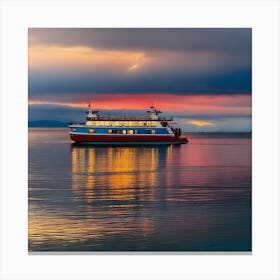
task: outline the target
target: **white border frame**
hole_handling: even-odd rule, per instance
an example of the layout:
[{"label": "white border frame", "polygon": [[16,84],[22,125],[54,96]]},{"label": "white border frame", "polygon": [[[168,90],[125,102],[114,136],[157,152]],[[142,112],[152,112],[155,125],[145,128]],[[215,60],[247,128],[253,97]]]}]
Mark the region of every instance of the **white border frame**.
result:
[{"label": "white border frame", "polygon": [[[106,1],[50,1],[2,0],[1,5],[1,158],[1,240],[0,279],[7,279],[138,279],[258,279],[280,279],[279,265],[280,261],[279,254],[279,142],[279,48],[279,2],[275,0],[214,1],[210,0],[200,1]],[[27,33],[28,27],[253,27],[253,255],[28,255],[27,244]]]}]

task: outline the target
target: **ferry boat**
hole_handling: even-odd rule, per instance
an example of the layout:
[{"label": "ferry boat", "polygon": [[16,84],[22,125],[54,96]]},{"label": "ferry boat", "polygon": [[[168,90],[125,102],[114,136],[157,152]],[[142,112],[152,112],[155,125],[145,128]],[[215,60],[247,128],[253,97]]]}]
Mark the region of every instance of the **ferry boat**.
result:
[{"label": "ferry boat", "polygon": [[92,109],[90,103],[86,112],[87,114],[85,123],[69,123],[70,133],[69,131],[70,137],[76,144],[88,144],[99,145],[110,144],[114,145],[123,144],[138,144],[142,145],[151,144],[184,144],[188,142],[187,137],[181,137],[181,128],[174,128],[171,126],[172,118],[164,118],[159,116],[162,112],[158,110],[152,105],[149,110],[146,111],[147,115],[146,117],[107,117],[99,115],[99,111]]}]

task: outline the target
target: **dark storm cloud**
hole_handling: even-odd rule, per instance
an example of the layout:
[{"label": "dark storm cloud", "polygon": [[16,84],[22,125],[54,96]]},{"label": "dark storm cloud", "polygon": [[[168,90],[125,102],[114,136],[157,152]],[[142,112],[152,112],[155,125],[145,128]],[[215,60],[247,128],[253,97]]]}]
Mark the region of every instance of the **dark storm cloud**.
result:
[{"label": "dark storm cloud", "polygon": [[57,96],[57,100],[59,100],[58,94],[76,95],[78,93],[92,93],[96,94],[103,93],[128,93],[132,94],[145,93],[149,94],[158,93],[170,93],[178,95],[185,95],[197,93],[200,94],[249,94],[251,91],[251,69],[242,69],[228,73],[218,73],[198,74],[194,75],[186,73],[147,73],[133,77],[129,77],[114,75],[100,75],[96,74],[93,76],[86,74],[81,75],[77,73],[72,75],[61,75],[54,73],[38,74],[33,72],[29,76],[29,94],[30,98],[42,95]]},{"label": "dark storm cloud", "polygon": [[186,51],[191,50],[200,51],[229,52],[233,53],[238,52],[250,54],[251,50],[251,29],[247,28],[156,28],[68,28],[31,28],[29,31],[29,44],[39,44],[65,46],[86,46],[98,49],[141,50],[148,50]]}]

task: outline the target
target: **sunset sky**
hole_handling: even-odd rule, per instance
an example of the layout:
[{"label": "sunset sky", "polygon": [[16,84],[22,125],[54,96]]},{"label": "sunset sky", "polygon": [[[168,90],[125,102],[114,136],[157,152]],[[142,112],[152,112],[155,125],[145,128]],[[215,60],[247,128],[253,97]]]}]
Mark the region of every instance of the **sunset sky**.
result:
[{"label": "sunset sky", "polygon": [[243,28],[204,28],[161,28],[157,29],[109,28],[98,29],[94,28],[73,29],[69,28],[30,28],[29,33],[29,121],[54,120],[65,122],[74,121],[83,121],[85,116],[84,110],[89,101],[94,108],[106,115],[144,115],[147,108],[153,105],[163,111],[165,116],[173,116],[179,126],[185,131],[251,131],[251,74],[252,70],[251,51],[251,29]]}]

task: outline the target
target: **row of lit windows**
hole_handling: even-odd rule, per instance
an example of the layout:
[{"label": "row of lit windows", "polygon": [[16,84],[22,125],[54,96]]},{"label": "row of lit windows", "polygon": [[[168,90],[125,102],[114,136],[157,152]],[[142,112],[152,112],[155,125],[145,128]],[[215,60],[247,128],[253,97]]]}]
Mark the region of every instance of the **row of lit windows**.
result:
[{"label": "row of lit windows", "polygon": [[102,126],[120,127],[124,126],[129,127],[138,127],[136,126],[143,127],[147,126],[150,127],[155,127],[157,126],[157,122],[153,121],[87,121],[86,125],[97,126]]},{"label": "row of lit windows", "polygon": [[[126,130],[122,130],[108,129],[107,132],[109,134],[138,134],[138,130],[131,130],[133,129]],[[150,130],[146,130],[145,133],[146,134],[156,134],[156,130],[154,129]],[[94,129],[90,129],[89,128],[88,133],[92,134],[96,132]]]}]

